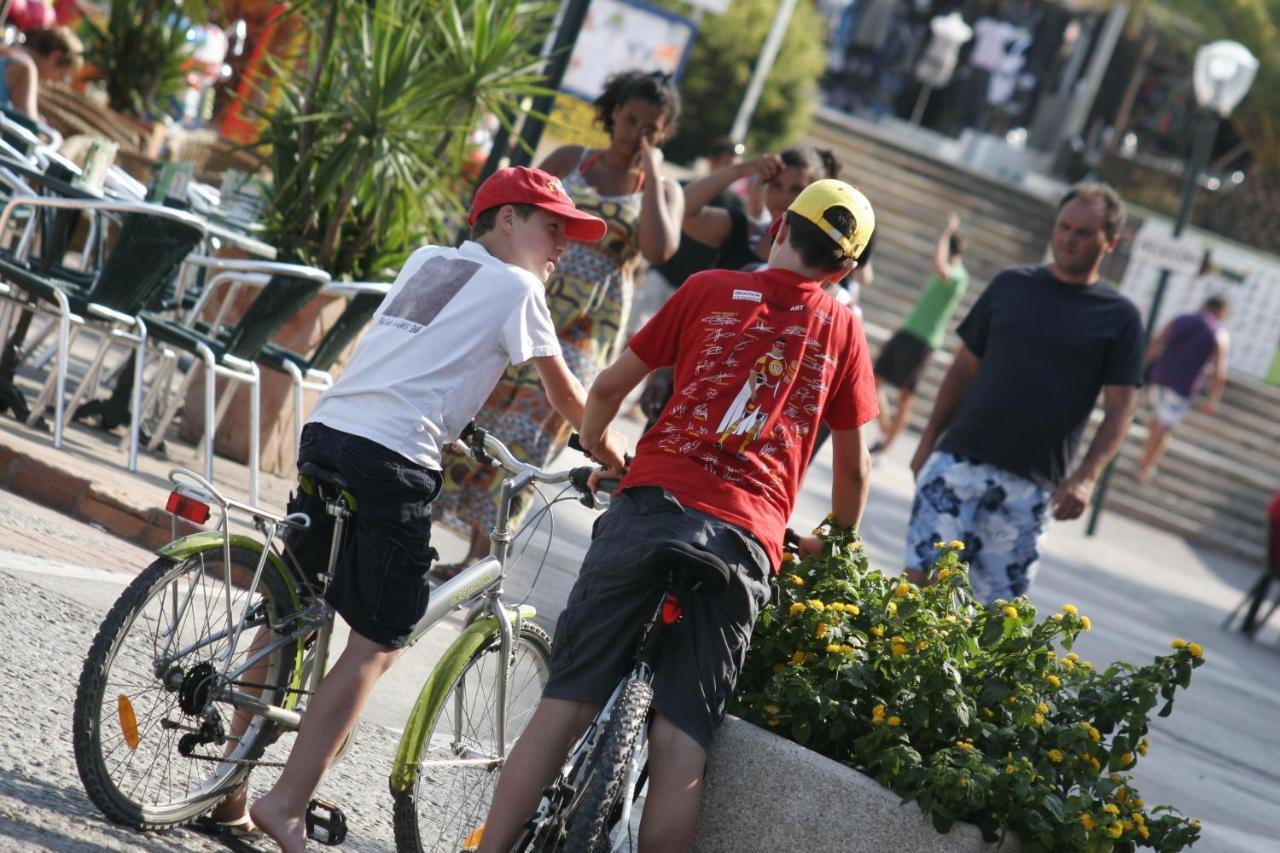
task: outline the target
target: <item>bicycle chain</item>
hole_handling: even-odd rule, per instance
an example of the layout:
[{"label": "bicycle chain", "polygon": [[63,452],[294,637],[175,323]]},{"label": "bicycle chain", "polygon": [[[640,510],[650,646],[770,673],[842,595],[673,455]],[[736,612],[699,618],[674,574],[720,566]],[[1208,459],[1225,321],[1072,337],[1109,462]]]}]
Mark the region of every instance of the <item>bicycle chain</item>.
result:
[{"label": "bicycle chain", "polygon": [[235,765],[240,766],[282,768],[285,766],[285,762],[256,760],[238,759],[220,756],[197,754],[194,753],[186,757],[193,760],[208,761]]}]

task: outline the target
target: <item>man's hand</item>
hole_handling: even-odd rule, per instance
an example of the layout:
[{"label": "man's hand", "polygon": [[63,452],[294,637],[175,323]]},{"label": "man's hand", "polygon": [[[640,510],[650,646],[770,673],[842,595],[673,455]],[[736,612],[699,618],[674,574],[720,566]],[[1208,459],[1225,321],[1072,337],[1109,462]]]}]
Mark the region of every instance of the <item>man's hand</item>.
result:
[{"label": "man's hand", "polygon": [[1206,414],[1213,414],[1216,410],[1217,406],[1217,402],[1211,399],[1207,399],[1197,404],[1197,408],[1202,412]]},{"label": "man's hand", "polygon": [[584,450],[591,459],[604,467],[622,470],[625,466],[625,457],[628,446],[628,442],[625,436],[611,428],[607,428],[599,442],[590,446],[584,445]]},{"label": "man's hand", "polygon": [[604,491],[611,495],[613,494],[613,489],[606,490],[601,488],[600,481],[604,479],[620,480],[626,474],[625,469],[609,467],[610,468],[598,468],[589,476],[588,483],[589,490],[593,493]]},{"label": "man's hand", "polygon": [[765,154],[739,163],[737,167],[740,174],[748,176],[758,183],[763,184],[767,183],[786,168],[781,158],[775,154]]},{"label": "man's hand", "polygon": [[1094,478],[1077,474],[1067,479],[1056,489],[1051,498],[1051,503],[1054,508],[1054,518],[1060,520],[1069,520],[1077,518],[1082,514],[1092,498],[1096,483]]}]

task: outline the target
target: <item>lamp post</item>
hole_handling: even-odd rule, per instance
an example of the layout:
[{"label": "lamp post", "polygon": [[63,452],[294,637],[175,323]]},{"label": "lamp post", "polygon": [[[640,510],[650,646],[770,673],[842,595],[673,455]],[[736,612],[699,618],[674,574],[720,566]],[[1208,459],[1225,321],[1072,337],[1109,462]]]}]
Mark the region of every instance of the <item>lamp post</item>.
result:
[{"label": "lamp post", "polygon": [[[1196,53],[1193,72],[1193,90],[1198,108],[1191,152],[1185,173],[1184,188],[1171,237],[1176,241],[1184,230],[1194,202],[1200,176],[1208,163],[1220,123],[1227,118],[1248,92],[1259,66],[1258,60],[1241,44],[1227,40],[1220,40],[1201,46]],[[1144,344],[1148,342],[1154,333],[1168,283],[1169,269],[1161,268],[1146,320]],[[1100,481],[1086,530],[1088,536],[1095,534],[1114,466],[1114,460],[1107,466]]]}]

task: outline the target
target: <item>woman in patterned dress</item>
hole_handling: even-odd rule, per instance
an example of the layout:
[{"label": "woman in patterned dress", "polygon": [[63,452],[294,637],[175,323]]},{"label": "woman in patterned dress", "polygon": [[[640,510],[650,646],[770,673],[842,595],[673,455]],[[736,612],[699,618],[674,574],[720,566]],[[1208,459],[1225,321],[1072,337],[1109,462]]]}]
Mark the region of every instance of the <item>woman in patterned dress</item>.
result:
[{"label": "woman in patterned dress", "polygon": [[[546,285],[548,306],[569,368],[586,388],[620,350],[638,265],[663,263],[678,249],[684,202],[679,184],[661,174],[662,155],[659,146],[672,135],[680,107],[680,96],[669,74],[632,71],[611,76],[596,103],[597,118],[611,138],[609,147],[601,152],[570,145],[555,150],[539,167],[557,176],[578,208],[602,217],[610,226],[607,235],[597,244],[570,243]],[[519,458],[544,467],[563,449],[572,430],[548,403],[535,370],[526,365],[509,367],[476,419],[476,424],[500,437]],[[433,507],[433,520],[469,537],[470,551],[459,563],[436,566],[437,576],[450,577],[488,551],[488,533],[494,523],[503,473],[499,469],[482,468],[468,456],[449,452],[444,459],[444,487]],[[527,491],[513,504],[509,527],[515,530],[530,505]]]}]

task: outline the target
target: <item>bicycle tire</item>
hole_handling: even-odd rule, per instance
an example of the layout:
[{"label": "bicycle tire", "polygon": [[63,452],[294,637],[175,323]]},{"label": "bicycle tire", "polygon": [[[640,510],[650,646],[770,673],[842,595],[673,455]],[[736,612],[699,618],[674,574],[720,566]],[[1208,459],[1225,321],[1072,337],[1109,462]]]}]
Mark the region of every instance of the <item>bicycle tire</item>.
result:
[{"label": "bicycle tire", "polygon": [[[259,555],[250,549],[232,547],[230,573],[224,571],[224,550],[220,547],[179,560],[159,558],[130,583],[107,614],[91,646],[78,683],[73,714],[73,743],[78,772],[89,797],[110,821],[139,829],[162,829],[185,823],[219,802],[249,771],[249,766],[183,757],[178,750],[179,737],[200,721],[180,708],[183,689],[172,686],[177,679],[226,651],[231,637],[192,648],[225,622],[228,589],[224,581],[229,573],[232,612],[238,620]],[[294,673],[303,656],[303,638],[285,645],[266,657],[265,671],[257,673],[260,696],[271,704],[283,705]],[[266,562],[253,606],[273,626],[297,609],[292,582],[276,564]],[[275,738],[277,726],[255,715],[225,756],[248,762],[258,758]],[[157,652],[165,632],[171,632],[188,653],[172,661],[164,673],[157,672]],[[239,638],[233,661],[249,648],[257,629],[246,626]],[[232,708],[219,704],[217,713],[229,735]],[[215,755],[223,746],[213,742],[197,749]]]},{"label": "bicycle tire", "polygon": [[[420,766],[415,783],[394,794],[394,826],[397,851],[469,850],[478,842],[501,766],[448,765],[450,758],[463,758],[468,751],[491,756],[496,734],[492,716],[472,720],[472,713],[490,711],[497,705],[492,693],[497,676],[493,668],[500,654],[499,639],[496,633],[471,656],[427,717],[431,722],[417,759]],[[532,622],[522,621],[515,641],[507,699],[506,753],[522,732],[540,699],[550,670],[551,638]],[[439,761],[432,767],[422,766],[424,761]]]},{"label": "bicycle tire", "polygon": [[565,850],[595,853],[608,850],[609,838],[616,809],[627,788],[627,777],[640,735],[646,724],[653,697],[652,685],[641,679],[633,677],[628,681],[604,726],[596,745],[582,770],[582,782],[578,787],[579,795],[570,808],[566,823]]}]

